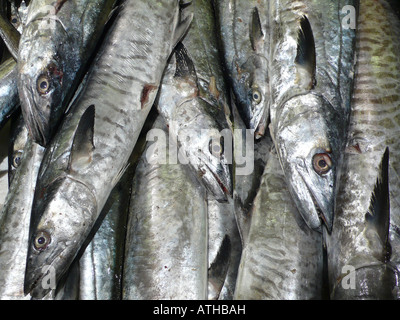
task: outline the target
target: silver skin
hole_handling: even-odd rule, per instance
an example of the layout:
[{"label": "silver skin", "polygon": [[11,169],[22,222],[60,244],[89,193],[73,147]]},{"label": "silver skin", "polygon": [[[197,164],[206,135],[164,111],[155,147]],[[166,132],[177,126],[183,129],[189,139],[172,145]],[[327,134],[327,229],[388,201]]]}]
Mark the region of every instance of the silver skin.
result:
[{"label": "silver skin", "polygon": [[1,129],[10,117],[13,112],[18,108],[19,104],[19,100],[17,86],[17,66],[15,60],[12,58],[10,58],[4,62],[0,66],[0,127]]},{"label": "silver skin", "polygon": [[[354,85],[348,144],[344,158],[344,166],[337,198],[337,206],[332,234],[326,237],[328,254],[329,279],[332,299],[399,299],[400,295],[398,280],[400,265],[400,238],[399,231],[400,222],[399,189],[400,156],[399,152],[400,122],[398,115],[400,104],[399,91],[400,75],[399,71],[400,65],[400,41],[398,37],[400,30],[400,22],[390,7],[388,2],[383,0],[377,1],[367,0],[360,3],[357,40],[357,64]],[[380,172],[380,167],[386,147],[389,147],[389,183],[390,215],[372,227],[367,224],[366,217]],[[354,266],[355,288],[344,289],[342,283],[343,278],[347,273],[341,269],[347,265]],[[386,241],[380,234],[379,230],[389,236]],[[377,211],[376,216],[385,215],[384,211]],[[389,228],[384,224],[389,223]]]},{"label": "silver skin", "polygon": [[[269,73],[268,69],[269,53],[269,2],[265,0],[259,1],[253,0],[249,1],[231,0],[214,0],[214,4],[219,32],[223,61],[238,109],[245,123],[247,128],[254,130],[255,139],[258,139],[265,134],[267,127],[267,122],[269,114]],[[253,8],[257,8],[260,20],[260,27],[256,26],[256,21],[253,21]],[[259,37],[257,32],[262,32],[263,36]],[[254,24],[255,29],[251,29]]]},{"label": "silver skin", "polygon": [[[177,141],[181,157],[186,158],[197,177],[218,200],[225,201],[232,196],[232,149],[230,143],[232,138],[226,92],[226,87],[220,64],[213,11],[210,1],[198,0],[192,3],[188,9],[193,15],[193,22],[186,35],[171,61],[164,75],[157,108],[168,124],[171,137]],[[214,151],[213,146],[222,152]],[[224,143],[220,142],[223,135]]]},{"label": "silver skin", "polygon": [[16,172],[13,182],[10,186],[6,201],[0,214],[0,299],[9,300],[15,300],[30,299],[29,295],[25,296],[24,291],[24,281],[26,261],[28,250],[27,244],[29,239],[29,228],[31,208],[39,168],[45,149],[28,139],[24,151],[19,168]]},{"label": "silver skin", "polygon": [[285,181],[283,172],[275,152],[271,152],[262,177],[262,181],[251,211],[251,221],[248,235],[245,241],[238,273],[234,299],[239,300],[299,300],[322,299],[323,269],[323,259],[322,234],[308,228],[301,217],[291,197]]},{"label": "silver skin", "polygon": [[79,270],[80,274],[79,289],[79,300],[120,300],[122,293],[122,271],[124,252],[125,238],[130,196],[131,186],[133,175],[133,161],[132,164],[111,193],[109,198],[103,209],[101,216],[105,215],[100,226],[79,259]]},{"label": "silver skin", "polygon": [[73,93],[83,76],[83,71],[101,37],[104,28],[116,0],[74,0],[70,1],[60,0],[56,1],[50,0],[32,0],[29,5],[25,23],[19,44],[18,63],[18,88],[23,114],[31,136],[35,141],[43,146],[47,146],[59,125],[69,101],[72,97]]},{"label": "silver skin", "polygon": [[[271,18],[270,31],[271,38],[269,67],[270,73],[270,95],[271,99],[270,116],[270,130],[290,192],[303,218],[309,227],[322,232],[322,223],[330,231],[332,226],[337,185],[337,177],[346,140],[350,110],[350,102],[354,65],[355,30],[342,28],[342,20],[345,16],[340,12],[345,5],[357,6],[358,1],[280,1],[270,2],[270,14]],[[307,16],[315,44],[315,69],[311,53],[302,57],[302,61],[297,60],[299,32],[303,16]],[[313,156],[320,153],[329,155],[331,161],[330,170],[321,174],[317,173],[313,166]],[[311,50],[312,45],[306,44],[307,49]]]},{"label": "silver skin", "polygon": [[[123,272],[123,300],[157,300],[161,299],[172,300],[207,300],[207,247],[208,243],[207,230],[207,211],[206,192],[204,188],[192,175],[188,174],[187,167],[181,164],[162,163],[158,164],[158,157],[162,156],[158,151],[152,152],[150,142],[145,152],[138,164],[133,181],[132,192],[125,248],[125,254]],[[162,118],[158,117],[153,127],[163,130],[167,135],[167,127]]]},{"label": "silver skin", "polygon": [[232,300],[235,288],[238,268],[242,250],[242,244],[234,213],[234,204],[231,198],[227,203],[218,202],[211,194],[207,194],[208,225],[208,300]]},{"label": "silver skin", "polygon": [[56,136],[47,149],[40,172],[33,206],[28,259],[25,280],[25,292],[37,297],[43,296],[46,292],[39,284],[43,276],[41,270],[44,265],[55,267],[57,282],[66,271],[93,227],[111,191],[122,175],[156,96],[161,80],[162,74],[172,49],[185,33],[190,23],[190,19],[180,20],[179,1],[160,1],[154,2],[130,0],[124,2],[94,65],[88,76],[87,84],[71,108]]}]

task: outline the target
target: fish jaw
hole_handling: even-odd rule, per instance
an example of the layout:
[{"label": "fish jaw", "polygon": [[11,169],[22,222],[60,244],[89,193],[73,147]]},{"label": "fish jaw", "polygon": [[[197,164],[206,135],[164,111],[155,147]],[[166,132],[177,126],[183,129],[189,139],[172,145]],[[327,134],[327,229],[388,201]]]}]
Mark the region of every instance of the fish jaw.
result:
[{"label": "fish jaw", "polygon": [[[94,224],[97,213],[97,204],[93,195],[86,185],[76,180],[67,177],[58,179],[45,188],[39,187],[35,194],[34,205],[32,209],[32,223],[28,251],[24,284],[24,294],[30,293],[33,298],[42,298],[55,287],[44,285],[49,279],[55,286],[67,271]],[[39,242],[44,237],[45,239],[44,246]]]},{"label": "fish jaw", "polygon": [[[300,213],[307,224],[312,229],[321,231],[324,223],[329,233],[332,229],[337,185],[337,172],[341,160],[340,153],[342,145],[340,137],[340,128],[330,125],[332,122],[331,118],[335,116],[327,102],[312,94],[295,97],[286,102],[284,106],[286,110],[278,126],[273,129],[275,136],[275,143],[280,161],[290,191]],[[322,154],[330,162],[329,169],[325,172],[316,172],[314,158]]]}]

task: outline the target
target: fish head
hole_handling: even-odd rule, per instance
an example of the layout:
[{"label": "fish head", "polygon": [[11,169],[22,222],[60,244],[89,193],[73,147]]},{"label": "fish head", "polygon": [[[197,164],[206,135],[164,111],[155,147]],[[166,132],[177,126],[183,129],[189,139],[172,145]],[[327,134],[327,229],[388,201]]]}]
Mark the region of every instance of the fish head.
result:
[{"label": "fish head", "polygon": [[[23,115],[30,134],[34,141],[43,146],[47,146],[56,128],[59,124],[60,119],[63,112],[62,103],[65,92],[63,84],[68,82],[67,76],[69,73],[59,58],[58,53],[60,49],[57,44],[52,43],[49,40],[44,46],[42,41],[35,41],[22,36],[21,41],[18,64],[18,70],[19,74],[17,83]],[[39,38],[42,35],[38,34]]]},{"label": "fish head", "polygon": [[338,128],[330,125],[333,115],[330,108],[330,104],[322,98],[312,94],[308,94],[295,97],[286,102],[284,106],[287,112],[278,126],[274,128],[275,134],[275,141],[280,161],[293,199],[302,217],[311,229],[322,231],[323,223],[329,232],[332,228],[337,184],[337,173],[340,160],[340,151],[341,145]]},{"label": "fish head", "polygon": [[268,72],[267,71],[268,65],[267,61],[263,56],[257,55],[252,55],[244,64],[237,68],[237,84],[235,85],[237,94],[236,95],[236,102],[238,106],[238,110],[247,128],[254,130],[255,139],[261,138],[265,133],[268,118],[269,108]]},{"label": "fish head", "polygon": [[54,289],[57,284],[66,272],[82,246],[93,225],[90,217],[94,216],[93,212],[97,211],[97,204],[91,191],[82,183],[69,177],[62,177],[45,186],[39,186],[35,193],[34,203],[32,209],[32,225],[30,230],[24,287],[25,294],[30,293],[33,298],[43,298],[50,290]]},{"label": "fish head", "polygon": [[[227,201],[227,197],[232,195],[233,190],[232,171],[232,134],[230,129],[219,130],[214,120],[203,114],[199,114],[195,119],[196,123],[201,124],[201,128],[188,125],[175,131],[171,123],[169,127],[171,135],[177,132],[176,138],[179,148],[178,153],[179,163],[188,164],[193,168],[196,173],[198,178],[218,201],[222,202]],[[208,103],[203,101],[202,103]]]}]

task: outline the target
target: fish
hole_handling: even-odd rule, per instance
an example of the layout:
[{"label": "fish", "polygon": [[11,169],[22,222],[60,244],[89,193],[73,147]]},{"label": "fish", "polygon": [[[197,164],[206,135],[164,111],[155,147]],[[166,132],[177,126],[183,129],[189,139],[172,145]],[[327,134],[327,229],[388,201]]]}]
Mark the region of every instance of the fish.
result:
[{"label": "fish", "polygon": [[367,1],[360,2],[356,51],[357,57],[348,140],[344,156],[344,163],[337,198],[337,206],[332,233],[326,236],[327,245],[330,294],[332,299],[375,299],[399,299],[398,277],[400,261],[399,230],[400,221],[399,192],[400,183],[399,174],[400,166],[399,155],[400,119],[398,115],[400,104],[399,88],[400,78],[400,58],[398,54],[400,47],[400,42],[397,35],[400,31],[400,22],[387,1]]},{"label": "fish", "polygon": [[23,300],[31,298],[24,294],[24,282],[26,261],[28,252],[27,244],[28,240],[31,208],[33,200],[33,196],[36,185],[36,181],[39,169],[44,152],[44,148],[28,139],[23,149],[20,166],[16,172],[8,192],[5,203],[0,214],[0,300]]},{"label": "fish", "polygon": [[270,2],[269,12],[271,17],[270,34],[271,39],[269,60],[270,70],[270,118],[269,129],[291,194],[304,220],[311,229],[321,232],[324,225],[330,232],[332,228],[339,174],[346,142],[350,113],[350,104],[354,77],[356,29],[343,23],[347,16],[341,12],[346,5],[352,7],[355,13],[349,17],[356,21],[358,1],[339,1],[282,1]]},{"label": "fish", "polygon": [[[123,291],[122,300],[152,300],[156,299],[177,300],[207,300],[207,288],[208,236],[206,190],[192,175],[188,174],[188,167],[182,164],[163,162],[164,152],[168,150],[171,145],[166,143],[162,146],[156,141],[157,147],[150,140],[136,168],[132,184],[132,190],[125,244],[125,250],[122,283]],[[168,130],[162,117],[158,116],[154,124],[153,128],[164,132],[167,142]]]},{"label": "fish", "polygon": [[255,140],[266,134],[270,103],[269,82],[269,22],[270,18],[269,11],[269,2],[264,0],[241,1],[237,0],[217,0],[213,1],[216,14],[220,47],[223,57],[222,62],[227,73],[227,78],[232,90],[231,95],[246,126],[254,132]]},{"label": "fish", "polygon": [[[33,203],[24,293],[40,298],[48,291],[40,286],[40,282],[43,277],[41,270],[45,265],[53,267],[58,281],[66,271],[93,227],[111,191],[127,169],[128,161],[155,100],[165,67],[174,47],[185,34],[191,22],[191,15],[181,20],[181,9],[179,1],[160,1],[154,2],[130,0],[123,3],[91,69],[87,75],[87,82],[76,95],[62,124],[56,135],[46,150],[39,175]],[[127,28],[133,32],[126,32]]]},{"label": "fish", "polygon": [[8,153],[8,184],[10,187],[15,174],[15,172],[20,165],[23,157],[24,148],[28,139],[28,131],[25,125],[23,117],[20,110],[14,113],[11,119],[11,123],[9,140]]},{"label": "fish", "polygon": [[4,62],[0,65],[0,130],[9,119],[15,110],[16,110],[20,107],[17,85],[17,68],[15,60],[13,58],[9,58]]},{"label": "fish", "polygon": [[232,300],[234,294],[238,269],[242,250],[242,244],[240,235],[236,221],[233,198],[230,201],[221,203],[211,194],[207,194],[206,198],[207,202],[208,236],[208,293],[207,300]]},{"label": "fish", "polygon": [[181,42],[175,48],[174,54],[164,75],[157,105],[160,114],[165,118],[169,128],[170,138],[177,141],[179,156],[170,157],[171,162],[179,162],[187,164],[191,167],[195,175],[220,202],[227,201],[228,197],[232,196],[232,128],[230,124],[230,112],[226,92],[226,86],[223,71],[220,66],[217,40],[215,36],[215,27],[213,9],[210,1],[198,0],[191,3],[188,9],[193,16],[193,22],[186,35]]},{"label": "fish", "polygon": [[19,32],[11,22],[4,14],[0,14],[0,36],[5,44],[8,50],[16,62],[18,59],[18,55],[20,38],[21,36]]},{"label": "fish", "polygon": [[67,1],[63,0],[56,1],[50,0],[31,0],[29,5],[25,23],[19,44],[18,59],[18,80],[17,84],[23,115],[31,137],[38,143],[46,147],[60,124],[67,107],[75,91],[85,72],[85,68],[93,55],[96,48],[102,38],[103,31],[114,7],[115,0],[104,0],[100,1],[82,0]]},{"label": "fish", "polygon": [[323,296],[323,234],[307,227],[290,195],[276,151],[272,150],[270,154],[261,179],[261,184],[250,211],[251,217],[249,231],[243,242],[243,250],[240,262],[234,296],[234,300],[320,300]]}]

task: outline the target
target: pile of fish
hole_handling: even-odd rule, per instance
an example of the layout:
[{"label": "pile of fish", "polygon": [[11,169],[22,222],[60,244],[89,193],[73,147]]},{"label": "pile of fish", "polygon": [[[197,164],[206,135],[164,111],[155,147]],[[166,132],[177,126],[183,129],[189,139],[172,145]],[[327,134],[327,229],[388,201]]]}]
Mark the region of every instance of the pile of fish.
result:
[{"label": "pile of fish", "polygon": [[400,19],[393,1],[379,0],[28,0],[5,0],[0,5],[0,127],[8,153],[8,168],[1,177],[7,193],[0,211],[0,299],[115,300],[191,299],[195,300],[272,299],[294,300],[315,299],[400,299]]}]

